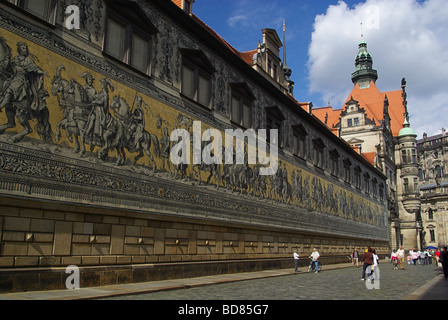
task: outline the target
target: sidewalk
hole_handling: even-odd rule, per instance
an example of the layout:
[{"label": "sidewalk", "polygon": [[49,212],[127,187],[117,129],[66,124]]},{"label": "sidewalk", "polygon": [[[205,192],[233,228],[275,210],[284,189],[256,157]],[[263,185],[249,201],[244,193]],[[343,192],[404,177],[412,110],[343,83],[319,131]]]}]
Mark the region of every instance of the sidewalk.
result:
[{"label": "sidewalk", "polygon": [[[224,283],[248,280],[285,276],[294,274],[293,269],[284,269],[282,270],[272,270],[256,272],[210,276],[186,279],[156,281],[152,282],[128,284],[88,288],[82,288],[78,290],[62,290],[18,293],[0,294],[0,300],[77,300],[96,299],[129,295],[190,288],[210,285]],[[419,300],[423,298],[433,300],[448,300],[448,281],[441,275],[438,276],[410,295],[404,300]],[[324,271],[352,267],[350,263],[345,264],[329,265],[324,267]],[[306,273],[307,267],[299,268],[299,273]]]}]

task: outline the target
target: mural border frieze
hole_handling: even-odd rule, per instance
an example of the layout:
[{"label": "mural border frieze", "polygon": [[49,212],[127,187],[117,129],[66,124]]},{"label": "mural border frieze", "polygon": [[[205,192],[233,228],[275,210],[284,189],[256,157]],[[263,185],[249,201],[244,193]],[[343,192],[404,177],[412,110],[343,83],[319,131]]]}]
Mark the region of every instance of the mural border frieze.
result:
[{"label": "mural border frieze", "polygon": [[308,211],[285,204],[275,204],[268,201],[257,201],[248,196],[237,196],[210,188],[193,185],[189,182],[182,183],[152,176],[130,170],[117,170],[112,166],[73,159],[59,155],[49,155],[45,152],[11,144],[0,142],[0,190],[5,194],[42,200],[127,210],[198,219],[207,219],[253,225],[275,227],[306,232],[333,234],[339,236],[366,237],[382,239],[386,236],[381,228],[313,211]]}]

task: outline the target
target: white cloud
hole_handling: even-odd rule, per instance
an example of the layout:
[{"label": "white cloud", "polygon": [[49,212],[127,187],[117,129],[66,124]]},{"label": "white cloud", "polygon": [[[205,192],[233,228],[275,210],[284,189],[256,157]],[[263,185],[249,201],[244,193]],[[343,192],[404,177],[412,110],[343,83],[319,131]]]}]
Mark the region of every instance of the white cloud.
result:
[{"label": "white cloud", "polygon": [[334,6],[330,6],[325,14],[316,17],[312,39],[309,49],[309,59],[308,63],[310,88],[310,93],[318,93],[323,97],[321,102],[315,102],[316,106],[326,105],[330,100],[334,107],[341,107],[353,86],[350,76],[354,69],[354,60],[357,53],[357,45],[360,39],[362,21],[364,37],[368,44],[368,48],[374,59],[374,68],[378,70],[379,78],[377,85],[381,91],[400,90],[401,79],[405,77],[407,81],[408,106],[411,117],[411,125],[421,138],[424,131],[431,135],[441,133],[442,126],[448,128],[448,92],[446,84],[448,77],[448,42],[446,38],[448,27],[446,20],[448,16],[448,2],[444,0],[428,0],[424,1],[410,0],[368,0],[351,8],[343,1]]},{"label": "white cloud", "polygon": [[234,27],[238,25],[246,25],[248,21],[248,19],[246,15],[236,15],[229,18],[228,18],[227,22],[229,26]]}]

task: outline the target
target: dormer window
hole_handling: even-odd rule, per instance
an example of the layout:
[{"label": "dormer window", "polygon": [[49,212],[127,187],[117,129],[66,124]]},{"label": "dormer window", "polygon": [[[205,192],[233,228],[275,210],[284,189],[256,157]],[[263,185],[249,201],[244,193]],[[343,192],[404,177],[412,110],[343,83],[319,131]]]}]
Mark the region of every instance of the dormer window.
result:
[{"label": "dormer window", "polygon": [[252,128],[253,124],[253,115],[252,117],[253,102],[255,98],[247,85],[243,83],[234,83],[230,85],[231,87],[231,121],[237,125],[243,128],[248,129]]},{"label": "dormer window", "polygon": [[194,1],[195,0],[182,0],[182,8],[187,14],[191,15],[192,13],[192,9]]},{"label": "dormer window", "polygon": [[57,0],[10,0],[9,2],[21,8],[25,11],[49,23],[54,24],[55,22],[56,10],[57,4]]},{"label": "dormer window", "polygon": [[213,66],[202,52],[202,51],[187,49],[181,49],[182,57],[182,74],[181,93],[186,97],[196,102],[205,107],[210,108],[212,75],[215,71]]},{"label": "dormer window", "polygon": [[[273,144],[274,144],[281,148],[283,147],[283,138],[282,134],[283,128],[283,122],[285,118],[281,111],[278,107],[274,106],[276,107],[270,107],[266,108],[266,128],[269,142],[270,140],[272,145]],[[278,141],[271,141],[270,138],[270,130],[277,130],[278,132]]]},{"label": "dormer window", "polygon": [[306,159],[306,150],[307,152],[306,143],[308,133],[302,125],[297,125],[292,127],[293,131],[293,154],[298,157],[302,159]]},{"label": "dormer window", "polygon": [[118,4],[109,4],[106,26],[106,33],[104,45],[104,53],[114,59],[126,64],[143,73],[150,75],[151,49],[152,36],[158,31],[145,15],[139,13],[137,4],[125,6]]},{"label": "dormer window", "polygon": [[323,142],[320,138],[313,140],[313,158],[314,166],[323,169],[324,163],[324,150],[325,146]]}]

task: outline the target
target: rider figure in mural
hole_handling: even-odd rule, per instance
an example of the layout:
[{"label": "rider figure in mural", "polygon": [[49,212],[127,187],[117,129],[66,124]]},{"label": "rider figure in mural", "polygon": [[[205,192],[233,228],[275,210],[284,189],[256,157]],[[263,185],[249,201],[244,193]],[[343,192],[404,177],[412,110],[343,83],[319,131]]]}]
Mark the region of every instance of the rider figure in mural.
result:
[{"label": "rider figure in mural", "polygon": [[27,98],[28,102],[27,105],[20,105],[19,107],[22,111],[26,111],[28,107],[31,107],[31,111],[37,112],[38,111],[45,107],[45,97],[48,97],[48,92],[46,92],[43,86],[43,76],[48,75],[34,62],[39,59],[30,53],[27,44],[20,42],[17,45],[18,54],[11,62],[13,74],[10,80],[8,80],[5,86],[6,90],[3,97],[0,102],[0,111],[9,105],[13,102],[20,102]]},{"label": "rider figure in mural", "polygon": [[145,128],[145,120],[143,107],[144,103],[146,107],[146,105],[143,101],[142,97],[138,97],[137,100],[137,106],[133,113],[131,117],[131,124],[128,130],[130,134],[129,137],[132,146],[137,147],[139,142],[143,137],[143,135]]},{"label": "rider figure in mural", "polygon": [[106,115],[108,114],[109,102],[109,86],[112,92],[114,91],[114,87],[112,83],[109,79],[100,79],[102,89],[94,98],[92,102],[93,108],[88,120],[86,135],[89,135],[93,133],[93,143],[99,146],[103,146],[102,139],[103,134],[106,127]]}]

